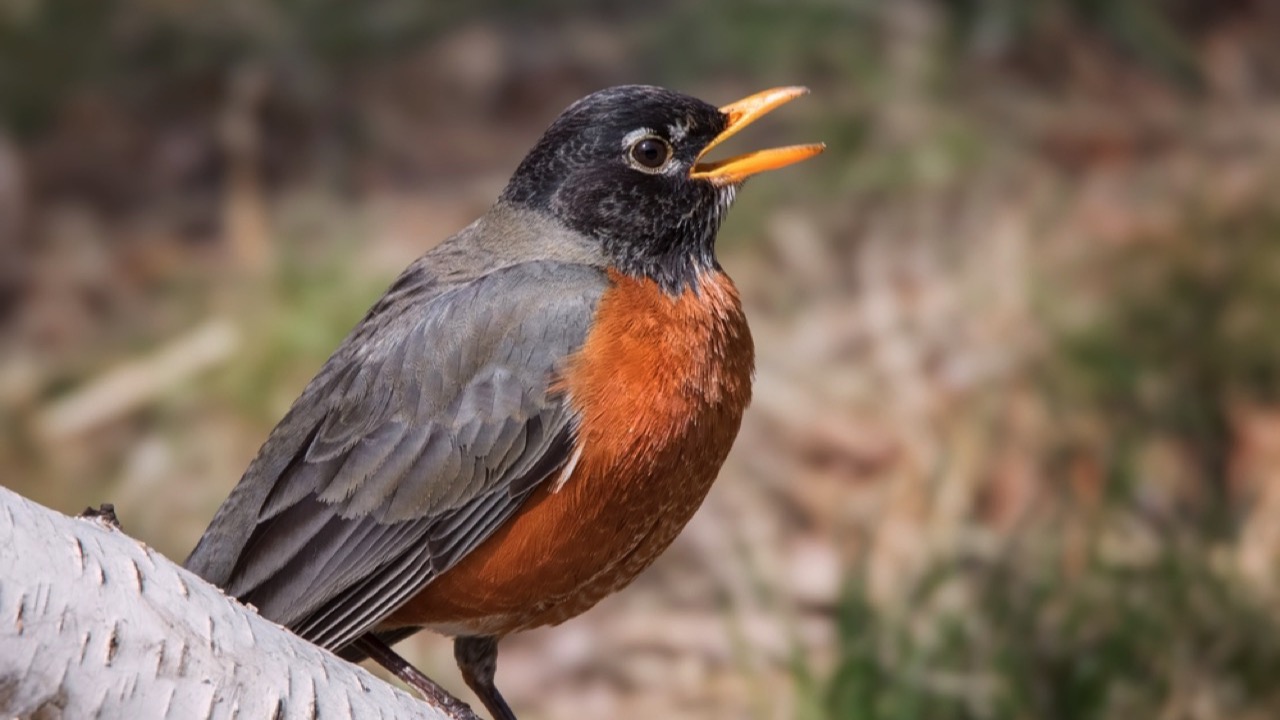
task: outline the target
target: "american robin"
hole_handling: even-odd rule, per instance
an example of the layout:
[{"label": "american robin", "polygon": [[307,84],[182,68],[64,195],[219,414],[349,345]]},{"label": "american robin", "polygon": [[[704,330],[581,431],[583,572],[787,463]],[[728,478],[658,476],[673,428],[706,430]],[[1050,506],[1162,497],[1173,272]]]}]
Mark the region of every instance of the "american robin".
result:
[{"label": "american robin", "polygon": [[276,427],[187,560],[185,566],[309,641],[355,661],[371,655],[438,703],[448,696],[389,649],[391,644],[425,627],[455,637],[455,654],[465,680],[496,719],[515,718],[493,683],[498,639],[517,631],[565,621],[629,583],[669,545],[702,502],[728,453],[751,395],[755,350],[736,290],[717,262],[714,238],[744,179],[817,155],[823,145],[798,145],[702,163],[706,152],[771,110],[807,92],[798,86],[768,90],[718,109],[697,99],[653,86],[623,86],[596,92],[574,103],[557,118],[516,170],[499,199],[482,217],[410,265],[346,338]]}]

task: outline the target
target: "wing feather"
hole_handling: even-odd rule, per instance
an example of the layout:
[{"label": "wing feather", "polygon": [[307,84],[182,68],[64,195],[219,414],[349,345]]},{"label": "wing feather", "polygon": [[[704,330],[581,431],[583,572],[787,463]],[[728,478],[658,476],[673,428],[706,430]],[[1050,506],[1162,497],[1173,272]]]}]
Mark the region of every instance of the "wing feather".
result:
[{"label": "wing feather", "polygon": [[583,344],[597,301],[609,281],[598,268],[541,261],[517,265],[446,287],[423,265],[416,281],[402,278],[336,352],[274,432],[187,562],[187,566],[309,640],[335,650],[351,642],[478,546],[517,511],[529,494],[561,469],[572,454],[575,419],[570,405],[552,386],[564,360]]}]

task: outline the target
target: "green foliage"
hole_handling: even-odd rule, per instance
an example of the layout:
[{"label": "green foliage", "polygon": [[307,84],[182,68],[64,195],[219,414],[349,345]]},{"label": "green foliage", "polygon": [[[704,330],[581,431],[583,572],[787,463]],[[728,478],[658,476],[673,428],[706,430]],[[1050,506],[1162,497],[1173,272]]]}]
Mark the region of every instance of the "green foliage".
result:
[{"label": "green foliage", "polygon": [[[261,62],[290,79],[286,85],[298,93],[312,92],[353,63],[418,45],[442,31],[474,19],[515,25],[552,24],[565,17],[608,17],[648,38],[640,54],[655,76],[675,80],[723,75],[781,82],[848,82],[875,98],[893,34],[885,26],[892,4],[863,0],[803,0],[789,4],[763,0],[711,0],[699,3],[663,2],[641,6],[617,1],[602,4],[568,0],[550,2],[482,0],[464,4],[382,0],[355,3],[342,0],[196,0],[174,4],[149,0],[48,0],[0,4],[0,121],[21,134],[43,126],[58,101],[85,87],[105,87],[145,96],[168,83],[200,84],[245,61]],[[1007,53],[1041,44],[1046,35],[1062,31],[1102,37],[1131,57],[1180,80],[1195,80],[1198,74],[1190,37],[1205,17],[1226,11],[1208,0],[1154,0],[1150,2],[1108,2],[1101,0],[935,0],[927,5],[938,12],[952,47]]]},{"label": "green foliage", "polygon": [[1262,602],[1249,596],[1234,579],[1214,570],[1202,548],[1171,540],[1156,557],[1141,563],[1122,563],[1093,554],[1079,571],[1067,573],[1054,541],[1043,534],[1011,545],[1019,549],[993,562],[942,562],[922,584],[908,606],[889,612],[873,606],[861,586],[851,586],[839,613],[840,662],[825,689],[826,716],[832,720],[1054,720],[1124,720],[1141,717],[1185,717],[1192,702],[1218,703],[1218,717],[1271,716],[1280,711],[1280,695],[1271,680],[1280,660],[1280,627]]},{"label": "green foliage", "polygon": [[[804,703],[822,702],[825,714],[805,714],[835,720],[1054,720],[1123,720],[1152,717],[1274,717],[1280,714],[1280,693],[1273,680],[1280,663],[1280,627],[1266,597],[1227,570],[1215,524],[1171,523],[1159,531],[1134,519],[1133,498],[1148,469],[1141,466],[1136,450],[1152,440],[1169,440],[1197,461],[1189,470],[1196,480],[1224,494],[1231,448],[1229,408],[1234,401],[1280,402],[1280,325],[1275,320],[1280,294],[1280,213],[1269,207],[1248,207],[1224,217],[1192,213],[1178,232],[1146,239],[1114,253],[1103,277],[1095,277],[1101,301],[1093,324],[1063,332],[1050,358],[1047,389],[1064,418],[1085,416],[1096,431],[1097,452],[1110,459],[1107,505],[1088,515],[1068,503],[1007,539],[1002,557],[941,559],[902,606],[875,606],[860,583],[852,584],[839,609],[839,662],[825,684],[813,681],[812,667],[796,671]],[[1057,441],[1071,445],[1069,430]]]},{"label": "green foliage", "polygon": [[826,79],[838,79],[862,87],[875,80],[882,63],[879,51],[881,10],[874,3],[863,0],[840,2],[829,0],[804,0],[794,3],[781,3],[764,0],[711,0],[707,2],[673,4],[661,22],[650,20],[648,55],[653,58],[662,76],[683,79],[703,79],[712,75],[755,78],[760,82],[795,82],[798,77],[810,83]]},{"label": "green foliage", "polygon": [[1114,2],[1107,0],[937,0],[948,13],[950,35],[958,46],[986,53],[1006,53],[1033,49],[1051,35],[1075,33],[1098,38],[1137,61],[1173,79],[1189,84],[1199,82],[1200,72],[1192,47],[1192,36],[1210,15],[1230,10],[1229,4],[1212,0],[1148,0],[1137,2]]},{"label": "green foliage", "polygon": [[241,63],[257,61],[290,81],[283,84],[294,93],[311,93],[354,62],[403,50],[491,6],[489,2],[460,5],[397,0],[373,0],[355,3],[338,0],[194,0],[190,2],[164,3],[151,0],[51,0],[20,4],[7,11],[0,3],[0,123],[19,133],[33,132],[44,126],[57,104],[79,90],[98,89],[134,98],[153,98],[167,88],[184,87],[189,91],[221,81],[221,74]]},{"label": "green foliage", "polygon": [[[799,76],[811,83],[833,80],[854,84],[860,92],[874,97],[886,78],[882,72],[895,34],[889,27],[892,3],[863,0],[802,0],[785,4],[766,0],[711,0],[657,8],[662,20],[651,22],[651,52],[665,76],[680,78],[719,74],[789,81]],[[932,51],[940,52],[939,70],[955,70],[955,60],[972,56],[1017,56],[1039,51],[1049,38],[1096,38],[1136,62],[1180,83],[1195,85],[1201,76],[1194,50],[1195,36],[1214,17],[1230,13],[1232,4],[1202,0],[1153,0],[1145,2],[1111,2],[1107,0],[932,0],[921,5],[941,17],[936,38],[926,34],[918,39],[938,41]]]},{"label": "green foliage", "polygon": [[110,52],[102,28],[111,12],[111,4],[106,2],[82,1],[36,3],[27,11],[0,11],[0,123],[20,131],[43,122],[51,106],[62,98],[67,88],[90,78]]},{"label": "green foliage", "polygon": [[[1275,308],[1280,307],[1280,213],[1266,208],[1223,220],[1193,219],[1179,235],[1136,247],[1116,259],[1107,309],[1091,326],[1068,334],[1062,342],[1058,392],[1072,408],[1102,419],[1115,450],[1152,437],[1172,437],[1192,452],[1202,481],[1217,489],[1225,484],[1230,443],[1230,405],[1240,397],[1264,404],[1280,401],[1280,323],[1275,322]],[[1122,453],[1115,453],[1119,462],[1128,462]]]}]

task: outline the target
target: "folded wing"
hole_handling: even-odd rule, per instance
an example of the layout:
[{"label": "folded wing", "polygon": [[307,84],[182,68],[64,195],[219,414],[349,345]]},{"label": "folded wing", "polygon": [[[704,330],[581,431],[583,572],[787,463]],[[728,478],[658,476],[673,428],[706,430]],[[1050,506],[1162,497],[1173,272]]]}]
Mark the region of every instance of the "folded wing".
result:
[{"label": "folded wing", "polygon": [[187,561],[187,567],[311,641],[336,651],[360,636],[472,550],[515,513],[531,492],[565,465],[573,449],[574,416],[565,398],[554,390],[555,379],[566,358],[581,347],[607,280],[597,268],[541,261],[512,266],[466,282],[441,285],[424,266],[410,269],[338,349],[272,434]]}]

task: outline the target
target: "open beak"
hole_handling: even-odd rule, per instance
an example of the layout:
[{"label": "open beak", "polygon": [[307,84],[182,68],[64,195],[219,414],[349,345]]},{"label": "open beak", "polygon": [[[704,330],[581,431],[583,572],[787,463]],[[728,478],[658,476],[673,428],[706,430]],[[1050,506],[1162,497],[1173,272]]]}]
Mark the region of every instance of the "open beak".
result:
[{"label": "open beak", "polygon": [[760,172],[781,168],[815,156],[825,150],[825,144],[806,144],[756,151],[713,162],[699,162],[707,152],[755,121],[780,106],[810,92],[806,87],[781,87],[760,92],[718,109],[728,117],[728,124],[725,130],[710,142],[699,155],[699,160],[691,170],[690,177],[707,180],[718,185],[734,184]]}]

